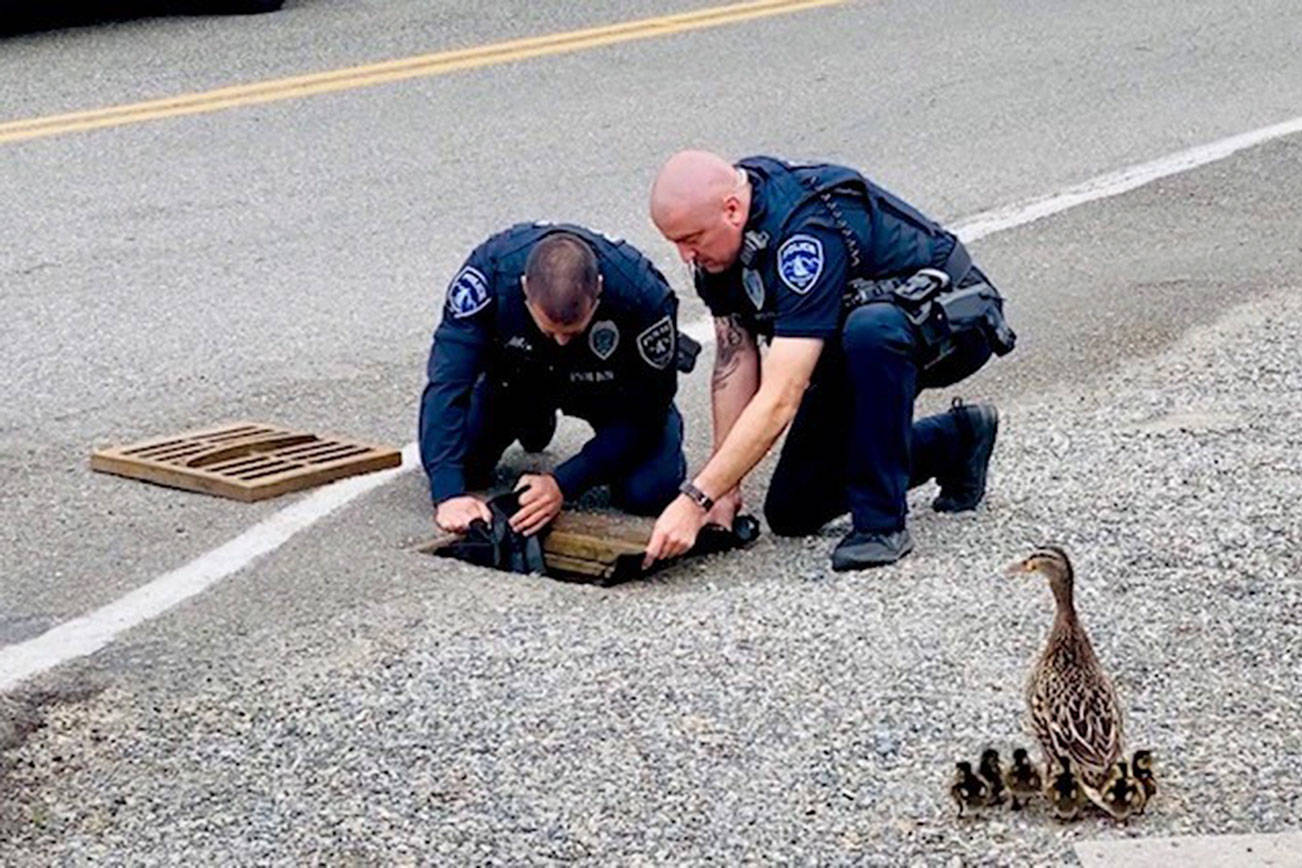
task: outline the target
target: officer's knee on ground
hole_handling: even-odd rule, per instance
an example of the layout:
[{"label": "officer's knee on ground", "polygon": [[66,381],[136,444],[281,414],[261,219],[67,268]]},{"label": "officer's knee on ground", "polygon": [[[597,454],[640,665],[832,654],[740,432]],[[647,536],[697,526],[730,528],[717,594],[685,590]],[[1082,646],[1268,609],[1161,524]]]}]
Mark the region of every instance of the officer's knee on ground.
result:
[{"label": "officer's knee on ground", "polygon": [[861,306],[850,313],[846,320],[842,334],[842,344],[847,353],[875,352],[883,350],[901,352],[911,351],[914,338],[908,318],[897,305],[886,303],[869,303]]},{"label": "officer's knee on ground", "polygon": [[822,524],[812,525],[809,509],[803,510],[789,498],[775,498],[770,488],[770,493],[766,498],[764,506],[764,515],[771,532],[779,536],[806,536],[817,532]]},{"label": "officer's knee on ground", "polygon": [[664,509],[678,494],[678,483],[665,479],[648,479],[639,481],[633,479],[627,484],[612,491],[612,502],[620,509],[633,515],[648,516],[658,516]]},{"label": "officer's knee on ground", "polygon": [[687,469],[680,456],[677,463],[660,461],[648,467],[640,468],[625,479],[612,486],[612,503],[623,511],[636,515],[657,516],[678,494]]}]

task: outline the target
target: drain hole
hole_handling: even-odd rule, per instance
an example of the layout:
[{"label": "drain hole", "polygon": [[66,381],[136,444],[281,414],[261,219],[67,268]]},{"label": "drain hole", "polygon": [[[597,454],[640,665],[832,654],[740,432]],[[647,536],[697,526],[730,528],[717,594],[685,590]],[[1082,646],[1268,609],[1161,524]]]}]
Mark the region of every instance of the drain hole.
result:
[{"label": "drain hole", "polygon": [[258,478],[282,473],[286,471],[296,469],[297,465],[292,464],[285,462],[276,462],[270,465],[267,465],[261,468],[253,468],[249,470],[242,471],[235,475],[242,480],[250,480]]},{"label": "drain hole", "polygon": [[123,450],[123,454],[130,455],[142,455],[157,450],[162,450],[167,448],[187,441],[178,439]]}]

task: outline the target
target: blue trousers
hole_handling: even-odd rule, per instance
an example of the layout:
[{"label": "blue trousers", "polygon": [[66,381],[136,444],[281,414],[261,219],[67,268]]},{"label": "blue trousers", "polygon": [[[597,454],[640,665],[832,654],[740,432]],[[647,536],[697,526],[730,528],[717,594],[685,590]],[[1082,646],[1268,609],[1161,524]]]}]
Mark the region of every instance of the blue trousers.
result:
[{"label": "blue trousers", "polygon": [[[466,429],[468,445],[465,462],[467,484],[472,488],[487,488],[504,451],[525,432],[546,429],[557,411],[555,405],[531,390],[506,388],[486,377],[481,377],[472,394]],[[663,430],[652,449],[643,451],[609,478],[594,480],[593,485],[609,484],[612,505],[629,513],[640,515],[658,515],[677,495],[686,472],[683,450],[684,424],[677,407],[671,404],[663,422]],[[600,420],[590,421],[599,437],[605,428]],[[531,444],[540,449],[544,442]]]},{"label": "blue trousers", "polygon": [[913,404],[921,389],[947,386],[972,374],[990,358],[991,351],[982,332],[964,331],[954,339],[954,349],[937,361],[901,308],[889,302],[864,304],[849,314],[838,340],[828,342],[788,434],[767,494],[764,513],[772,531],[782,535],[812,535],[831,519],[850,511],[855,530],[889,532],[904,528],[907,511],[906,490],[950,471],[968,453],[964,434],[952,412],[913,420]]}]

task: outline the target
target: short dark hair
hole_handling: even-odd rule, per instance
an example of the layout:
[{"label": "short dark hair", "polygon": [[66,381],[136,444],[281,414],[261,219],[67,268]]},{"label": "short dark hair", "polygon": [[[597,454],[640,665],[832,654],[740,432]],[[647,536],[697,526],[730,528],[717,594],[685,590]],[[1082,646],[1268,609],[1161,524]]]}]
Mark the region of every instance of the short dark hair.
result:
[{"label": "short dark hair", "polygon": [[544,312],[547,318],[560,325],[570,325],[579,321],[587,312],[590,303],[596,300],[599,290],[599,273],[596,258],[590,246],[576,235],[565,232],[556,232],[546,236],[535,244],[527,258],[525,273],[527,298]]}]

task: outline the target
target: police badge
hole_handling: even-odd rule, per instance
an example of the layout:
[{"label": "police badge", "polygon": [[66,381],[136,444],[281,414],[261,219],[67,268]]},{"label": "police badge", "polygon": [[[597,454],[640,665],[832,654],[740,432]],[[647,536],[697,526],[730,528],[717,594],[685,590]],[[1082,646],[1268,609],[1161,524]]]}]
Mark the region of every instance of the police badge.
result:
[{"label": "police badge", "polygon": [[638,335],[636,342],[638,352],[646,363],[652,367],[661,370],[665,369],[675,357],[676,349],[676,330],[669,316],[665,316]]},{"label": "police badge", "polygon": [[459,272],[450,285],[447,294],[447,310],[455,318],[462,318],[472,315],[485,307],[490,299],[486,280],[483,274],[475,268],[467,266]]},{"label": "police badge", "polygon": [[619,339],[619,332],[617,327],[611,320],[603,320],[593,324],[589,333],[588,343],[591,350],[598,358],[604,361],[610,358],[618,345]]},{"label": "police badge", "polygon": [[778,252],[778,272],[782,281],[797,294],[804,295],[810,290],[821,274],[824,262],[823,247],[820,240],[808,234],[796,234],[783,243]]}]

